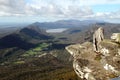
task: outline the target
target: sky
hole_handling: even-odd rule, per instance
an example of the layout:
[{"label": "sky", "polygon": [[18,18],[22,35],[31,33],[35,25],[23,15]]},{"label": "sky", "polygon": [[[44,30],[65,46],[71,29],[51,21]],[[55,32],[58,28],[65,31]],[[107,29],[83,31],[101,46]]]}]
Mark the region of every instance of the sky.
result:
[{"label": "sky", "polygon": [[102,20],[116,23],[120,23],[120,0],[0,0],[0,23],[9,22],[16,22],[20,23],[25,22],[47,22],[59,20],[65,19],[64,20],[70,19],[85,20],[91,19],[94,20]]}]

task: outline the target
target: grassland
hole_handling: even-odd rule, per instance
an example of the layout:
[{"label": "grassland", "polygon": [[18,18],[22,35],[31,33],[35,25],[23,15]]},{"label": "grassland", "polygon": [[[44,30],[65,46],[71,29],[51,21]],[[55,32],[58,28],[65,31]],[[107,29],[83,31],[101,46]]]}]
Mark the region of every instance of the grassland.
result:
[{"label": "grassland", "polygon": [[22,56],[26,57],[31,56],[38,55],[36,54],[41,54],[41,51],[47,49],[48,45],[49,46],[51,45],[47,43],[42,43],[40,44],[39,44],[34,48],[27,51],[26,50],[26,54],[25,52]]}]

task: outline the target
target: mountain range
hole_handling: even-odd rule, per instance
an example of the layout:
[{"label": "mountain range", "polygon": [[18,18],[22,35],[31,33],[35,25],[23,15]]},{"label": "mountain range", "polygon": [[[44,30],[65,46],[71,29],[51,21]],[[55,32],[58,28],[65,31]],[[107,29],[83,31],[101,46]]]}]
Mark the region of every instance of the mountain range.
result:
[{"label": "mountain range", "polygon": [[99,23],[106,23],[104,21],[92,20],[82,20],[84,21],[76,20],[57,20],[59,21],[51,22],[41,22],[43,23],[39,22],[36,22],[30,25],[35,25],[44,29],[50,29],[63,28],[71,28],[78,27],[83,28],[83,26],[87,26],[86,27],[92,24]]},{"label": "mountain range", "polygon": [[[81,43],[87,41],[93,42],[92,41],[92,36],[94,32],[98,27],[102,27],[105,29],[105,33],[104,33],[106,38],[110,38],[110,35],[115,32],[120,32],[120,24],[116,24],[104,22],[105,21],[87,20],[83,21],[75,20],[59,20],[61,21],[51,22],[46,22],[40,23],[42,22],[36,22],[25,27],[19,28],[9,28],[5,33],[5,28],[4,31],[0,33],[1,36],[0,41],[0,70],[3,70],[0,74],[3,77],[0,77],[0,80],[11,80],[15,79],[20,80],[28,80],[26,79],[33,80],[80,80],[75,74],[71,66],[72,58],[69,53],[65,50],[65,47],[71,44],[77,43]],[[49,29],[55,29],[57,28],[66,28],[68,29],[61,33],[47,33],[46,30]],[[2,30],[2,29],[0,30],[1,32]]]}]

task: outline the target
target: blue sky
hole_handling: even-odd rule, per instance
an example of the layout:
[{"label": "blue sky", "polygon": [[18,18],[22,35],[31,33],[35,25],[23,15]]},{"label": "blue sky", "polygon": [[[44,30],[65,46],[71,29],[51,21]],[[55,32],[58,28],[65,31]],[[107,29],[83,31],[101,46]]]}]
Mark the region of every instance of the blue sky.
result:
[{"label": "blue sky", "polygon": [[92,6],[93,11],[96,12],[115,12],[119,10],[120,10],[120,4],[103,4],[101,5],[96,5]]},{"label": "blue sky", "polygon": [[21,22],[19,23],[26,22],[34,22],[38,21],[41,22],[50,21],[54,21],[64,19],[76,19],[80,20],[91,19],[103,20],[113,22],[119,22],[120,24],[120,0],[0,0],[0,23],[5,22]]}]

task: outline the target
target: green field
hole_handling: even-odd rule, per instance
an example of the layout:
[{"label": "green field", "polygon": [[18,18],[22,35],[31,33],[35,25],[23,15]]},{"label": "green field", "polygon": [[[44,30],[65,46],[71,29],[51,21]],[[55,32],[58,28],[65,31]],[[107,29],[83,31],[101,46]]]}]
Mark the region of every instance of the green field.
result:
[{"label": "green field", "polygon": [[24,64],[26,62],[24,61],[15,61],[14,64]]},{"label": "green field", "polygon": [[33,56],[37,54],[40,54],[42,50],[47,49],[48,45],[49,46],[51,45],[47,43],[42,43],[40,44],[39,44],[34,48],[27,51],[26,52],[26,53],[21,56],[27,57],[30,56]]}]

